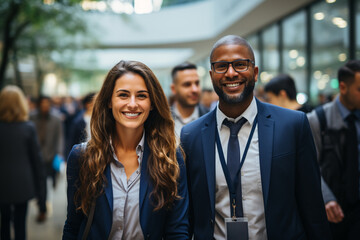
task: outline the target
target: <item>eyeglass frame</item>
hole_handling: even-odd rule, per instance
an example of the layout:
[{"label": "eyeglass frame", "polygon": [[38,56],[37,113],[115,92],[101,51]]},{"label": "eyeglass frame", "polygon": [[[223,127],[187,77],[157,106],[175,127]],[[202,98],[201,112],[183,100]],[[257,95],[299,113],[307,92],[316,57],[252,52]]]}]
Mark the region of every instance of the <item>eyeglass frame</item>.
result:
[{"label": "eyeglass frame", "polygon": [[[231,65],[234,70],[235,71],[239,73],[239,72],[243,72],[248,70],[249,68],[249,63],[253,63],[251,64],[255,65],[255,61],[254,61],[250,59],[237,59],[233,61],[223,61],[211,62],[211,66],[215,73],[221,74],[225,74],[228,70],[230,65],[231,63]],[[233,63],[238,61],[246,61],[247,63],[247,68],[243,70],[239,71],[234,68]],[[227,68],[225,72],[217,72],[214,67],[214,63],[215,64],[218,63],[226,63],[228,64]]]}]

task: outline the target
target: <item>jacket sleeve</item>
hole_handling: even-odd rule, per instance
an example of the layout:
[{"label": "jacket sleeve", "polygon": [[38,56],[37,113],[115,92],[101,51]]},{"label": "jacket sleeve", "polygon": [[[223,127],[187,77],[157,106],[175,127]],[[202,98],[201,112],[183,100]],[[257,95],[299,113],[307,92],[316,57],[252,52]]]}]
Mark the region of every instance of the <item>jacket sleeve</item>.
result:
[{"label": "jacket sleeve", "polygon": [[177,153],[177,157],[179,165],[180,171],[180,176],[178,180],[178,195],[182,198],[175,202],[174,206],[168,214],[166,222],[165,231],[165,239],[189,239],[189,221],[188,216],[189,198],[188,193],[186,172],[184,159],[180,151],[178,149]]},{"label": "jacket sleeve", "polygon": [[[312,133],[316,148],[317,152],[317,159],[319,159],[322,149],[321,137],[320,128],[320,124],[315,110],[313,110],[313,111],[307,114],[307,118],[308,118]],[[321,178],[321,189],[324,201],[325,204],[329,202],[330,201],[337,201],[336,197],[335,196],[322,177]]]},{"label": "jacket sleeve", "polygon": [[82,223],[85,219],[85,215],[81,212],[83,211],[76,210],[76,204],[75,206],[74,196],[77,189],[77,182],[79,175],[79,161],[81,148],[80,145],[75,145],[70,152],[69,157],[67,163],[67,168],[66,172],[67,178],[67,216],[64,227],[63,231],[63,235],[62,239],[65,240],[77,239],[79,234],[80,227]]},{"label": "jacket sleeve", "polygon": [[302,223],[308,239],[331,239],[329,226],[327,221],[325,209],[321,192],[321,182],[319,166],[318,166],[315,147],[308,120],[304,113],[299,126],[299,134],[297,142],[296,171],[296,195],[298,210],[302,220]]}]

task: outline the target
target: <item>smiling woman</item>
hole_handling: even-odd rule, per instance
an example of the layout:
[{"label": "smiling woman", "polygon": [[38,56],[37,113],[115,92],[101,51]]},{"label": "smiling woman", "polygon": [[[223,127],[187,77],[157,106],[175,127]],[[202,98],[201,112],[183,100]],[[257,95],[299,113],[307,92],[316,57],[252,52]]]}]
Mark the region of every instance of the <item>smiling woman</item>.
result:
[{"label": "smiling woman", "polygon": [[[74,239],[84,235],[84,230],[88,220],[89,213],[94,210],[94,215],[89,234],[89,239],[188,239],[188,197],[184,162],[182,154],[177,149],[173,122],[165,95],[157,78],[147,66],[139,62],[133,61],[121,61],[110,70],[96,99],[91,119],[91,138],[87,144],[74,146],[69,156],[67,173],[68,187],[68,211],[63,233],[63,239]],[[91,203],[97,204],[94,209]]]}]

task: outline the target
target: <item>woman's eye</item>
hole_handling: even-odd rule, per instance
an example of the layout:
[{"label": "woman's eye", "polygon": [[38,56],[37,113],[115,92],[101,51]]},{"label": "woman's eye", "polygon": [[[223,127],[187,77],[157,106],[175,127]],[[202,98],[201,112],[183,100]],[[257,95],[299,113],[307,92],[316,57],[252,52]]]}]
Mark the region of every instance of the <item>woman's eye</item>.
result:
[{"label": "woman's eye", "polygon": [[117,96],[124,98],[128,96],[129,95],[125,93],[121,93]]},{"label": "woman's eye", "polygon": [[138,97],[142,99],[148,98],[147,97],[147,95],[143,94],[139,94]]}]

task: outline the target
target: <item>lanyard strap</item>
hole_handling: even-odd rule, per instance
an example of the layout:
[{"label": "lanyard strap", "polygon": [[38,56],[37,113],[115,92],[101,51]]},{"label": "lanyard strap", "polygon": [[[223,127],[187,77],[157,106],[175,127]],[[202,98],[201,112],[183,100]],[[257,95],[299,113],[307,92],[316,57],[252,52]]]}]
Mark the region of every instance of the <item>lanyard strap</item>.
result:
[{"label": "lanyard strap", "polygon": [[[231,179],[229,171],[225,162],[225,160],[221,143],[219,136],[218,130],[216,128],[216,142],[219,156],[223,171],[225,176],[229,191],[230,197],[230,205],[233,205],[233,208],[236,203],[236,188],[239,181],[239,174],[242,167],[246,158],[247,153],[254,133],[257,123],[257,115],[256,115],[248,140],[241,159],[240,166],[236,173],[234,181],[234,183]],[[235,216],[235,208],[234,211],[233,216]]]}]

